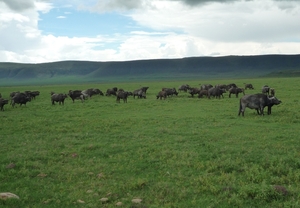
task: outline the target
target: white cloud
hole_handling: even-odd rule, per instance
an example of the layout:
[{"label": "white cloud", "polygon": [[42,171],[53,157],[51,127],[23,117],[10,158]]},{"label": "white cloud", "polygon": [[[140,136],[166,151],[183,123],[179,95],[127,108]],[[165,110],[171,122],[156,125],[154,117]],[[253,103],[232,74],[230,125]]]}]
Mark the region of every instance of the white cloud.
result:
[{"label": "white cloud", "polygon": [[150,27],[155,30],[159,30],[164,31],[173,30],[208,40],[237,42],[246,41],[264,41],[268,40],[279,41],[284,38],[297,35],[300,31],[300,22],[295,20],[300,18],[300,4],[293,9],[294,13],[288,13],[275,7],[272,1],[253,1],[249,2],[244,2],[234,3],[229,6],[226,4],[211,4],[201,7],[188,8],[178,2],[168,3],[157,2],[155,10],[140,11],[129,15],[142,26]]},{"label": "white cloud", "polygon": [[[115,0],[111,1],[98,1],[94,0],[82,1],[59,1],[65,6],[91,10],[87,6],[96,5],[93,10],[104,11],[112,10],[123,11],[123,15],[129,16],[140,28],[135,28],[129,33],[123,34],[119,33],[107,35],[100,34],[95,37],[82,37],[64,36],[44,35],[39,28],[39,14],[50,12],[55,6],[45,1],[30,0],[26,3],[17,5],[18,0],[0,0],[1,11],[0,16],[0,61],[21,62],[29,62],[33,63],[68,60],[115,61],[144,59],[177,58],[193,56],[228,55],[290,54],[300,54],[300,5],[298,1],[254,0],[230,0],[226,1],[214,0],[195,1],[191,0],[181,1],[152,1],[148,0],[126,1]],[[72,12],[63,12],[64,15],[57,16],[57,18],[64,18]],[[75,16],[77,12],[73,11],[71,16]],[[71,2],[77,2],[72,7]]]},{"label": "white cloud", "polygon": [[23,11],[25,10],[34,8],[34,2],[36,1],[32,0],[21,1],[19,0],[0,0],[0,4],[4,5],[8,7],[12,10],[17,11]]}]

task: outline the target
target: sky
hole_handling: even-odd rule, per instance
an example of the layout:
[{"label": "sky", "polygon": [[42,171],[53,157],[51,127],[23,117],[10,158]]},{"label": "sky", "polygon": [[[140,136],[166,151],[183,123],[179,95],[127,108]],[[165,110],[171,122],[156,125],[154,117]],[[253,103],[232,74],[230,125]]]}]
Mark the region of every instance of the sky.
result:
[{"label": "sky", "polygon": [[168,59],[190,57],[240,55],[289,54],[300,54],[300,0],[163,0],[28,0],[0,0],[0,62],[35,63],[40,63],[70,60],[101,61],[120,61],[154,59]]}]

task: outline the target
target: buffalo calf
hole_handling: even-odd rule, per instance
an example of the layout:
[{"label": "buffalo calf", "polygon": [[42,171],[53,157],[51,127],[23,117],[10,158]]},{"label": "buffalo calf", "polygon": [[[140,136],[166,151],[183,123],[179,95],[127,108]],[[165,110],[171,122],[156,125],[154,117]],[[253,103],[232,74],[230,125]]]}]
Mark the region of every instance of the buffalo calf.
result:
[{"label": "buffalo calf", "polygon": [[8,100],[6,99],[4,99],[0,97],[0,110],[3,111],[4,111],[4,105],[7,104],[8,104]]}]

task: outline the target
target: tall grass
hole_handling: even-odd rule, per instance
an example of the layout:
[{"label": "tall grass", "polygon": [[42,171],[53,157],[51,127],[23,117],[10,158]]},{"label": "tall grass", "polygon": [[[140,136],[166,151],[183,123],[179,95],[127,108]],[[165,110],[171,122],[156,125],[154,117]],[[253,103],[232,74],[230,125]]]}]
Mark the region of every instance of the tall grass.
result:
[{"label": "tall grass", "polygon": [[[274,78],[270,79],[192,80],[188,84],[199,87],[199,83],[228,84],[233,82],[240,86],[245,82],[254,84],[255,90],[246,90],[247,95],[259,92],[261,87],[266,84],[276,89],[276,95],[283,103],[273,107],[272,115],[259,116],[254,110],[246,109],[245,117],[238,117],[239,98],[229,98],[227,93],[222,99],[191,98],[188,93],[179,93],[178,97],[171,97],[164,100],[156,100],[156,94],[163,87],[177,87],[187,81],[97,83],[70,85],[27,86],[1,87],[0,91],[3,97],[7,97],[11,91],[40,90],[41,95],[25,106],[14,108],[6,104],[4,112],[0,112],[1,121],[0,126],[1,133],[0,164],[0,192],[11,192],[19,196],[20,200],[9,200],[4,203],[0,202],[0,206],[11,207],[115,207],[117,202],[122,202],[124,207],[298,207],[300,200],[300,164],[298,136],[300,132],[299,127],[299,98],[297,97],[299,78]],[[95,96],[85,102],[66,100],[65,105],[51,105],[49,91],[66,93],[70,89],[86,89],[95,86],[103,91],[114,86],[132,91],[143,86],[149,86],[146,99],[128,99],[128,103],[116,103],[115,97]],[[140,204],[132,203],[133,198],[143,199]],[[100,198],[109,198],[105,203]],[[8,164],[16,164],[12,169]]]}]

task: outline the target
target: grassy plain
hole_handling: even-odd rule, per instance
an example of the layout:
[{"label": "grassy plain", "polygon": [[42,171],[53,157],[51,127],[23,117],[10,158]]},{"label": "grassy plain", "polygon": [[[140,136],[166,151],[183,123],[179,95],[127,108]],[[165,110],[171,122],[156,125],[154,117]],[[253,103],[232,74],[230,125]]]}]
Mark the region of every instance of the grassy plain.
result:
[{"label": "grassy plain", "polygon": [[[14,108],[6,104],[4,112],[0,112],[0,143],[0,192],[11,192],[18,195],[20,199],[0,202],[0,206],[7,207],[116,207],[116,202],[122,202],[124,207],[300,207],[300,154],[299,135],[300,131],[299,94],[299,78],[263,78],[265,79],[201,80],[185,81],[97,83],[72,85],[22,86],[0,87],[0,92],[6,99],[11,91],[39,90],[42,94],[25,106]],[[227,93],[223,99],[192,98],[186,93],[179,93],[178,97],[171,97],[164,100],[156,100],[156,94],[163,87],[177,87],[186,83],[198,88],[199,83],[228,84],[233,82],[240,86],[245,82],[254,84],[255,90],[247,90],[246,94],[258,93],[263,85],[267,84],[276,89],[276,95],[283,103],[273,107],[272,115],[258,116],[254,110],[246,109],[245,117],[238,117],[239,98],[229,98]],[[132,91],[143,86],[149,86],[147,99],[134,99],[130,96],[127,103],[116,103],[115,97],[96,96],[82,103],[77,100],[74,104],[69,97],[63,107],[57,104],[52,106],[50,100],[50,91],[66,93],[70,89],[86,89],[92,87],[98,88],[103,91],[114,86]],[[132,203],[133,198],[143,199],[140,204]],[[100,198],[108,198],[107,202],[101,202]],[[8,166],[15,163],[15,167]]]}]

